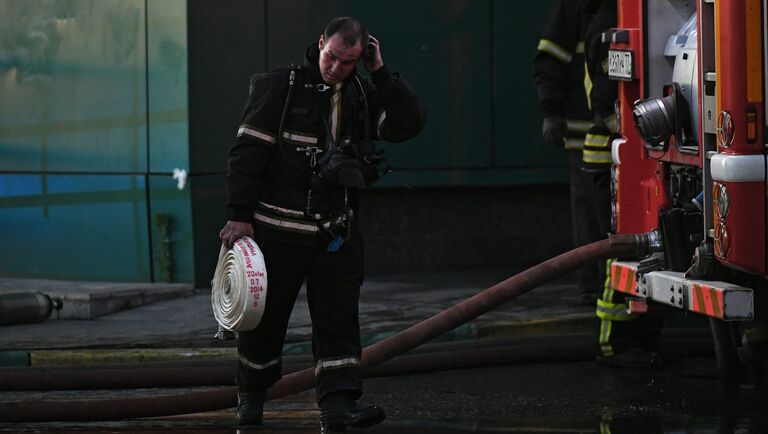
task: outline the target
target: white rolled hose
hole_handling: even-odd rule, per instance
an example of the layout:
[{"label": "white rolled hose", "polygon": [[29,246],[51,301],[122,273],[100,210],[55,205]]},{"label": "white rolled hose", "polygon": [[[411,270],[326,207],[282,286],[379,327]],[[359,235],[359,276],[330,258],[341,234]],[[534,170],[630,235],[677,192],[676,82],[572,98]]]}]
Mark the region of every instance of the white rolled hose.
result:
[{"label": "white rolled hose", "polygon": [[212,284],[211,302],[214,315],[220,326],[229,331],[249,331],[257,327],[263,315],[267,296],[267,274],[263,254],[254,240],[249,237],[243,237],[236,241],[230,250],[222,245]]}]

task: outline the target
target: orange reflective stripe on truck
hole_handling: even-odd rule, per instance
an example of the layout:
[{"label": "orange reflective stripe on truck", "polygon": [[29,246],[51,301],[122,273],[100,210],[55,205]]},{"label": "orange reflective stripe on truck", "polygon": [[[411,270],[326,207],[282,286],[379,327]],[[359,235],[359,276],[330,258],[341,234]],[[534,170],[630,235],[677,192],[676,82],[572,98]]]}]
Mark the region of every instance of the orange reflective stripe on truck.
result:
[{"label": "orange reflective stripe on truck", "polygon": [[611,277],[612,279],[611,284],[613,289],[617,291],[633,295],[637,295],[636,270],[631,267],[621,263],[615,262],[611,264]]},{"label": "orange reflective stripe on truck", "polygon": [[692,284],[692,297],[691,310],[714,317],[721,318],[723,317],[723,292],[707,286],[699,284]]}]

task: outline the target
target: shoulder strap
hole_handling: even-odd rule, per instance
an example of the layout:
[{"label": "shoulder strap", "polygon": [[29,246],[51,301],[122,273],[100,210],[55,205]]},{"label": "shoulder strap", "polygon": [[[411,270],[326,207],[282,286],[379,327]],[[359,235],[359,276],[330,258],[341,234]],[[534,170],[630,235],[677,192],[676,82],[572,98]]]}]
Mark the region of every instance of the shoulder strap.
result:
[{"label": "shoulder strap", "polygon": [[303,70],[303,68],[296,66],[292,63],[289,69],[288,88],[287,94],[282,113],[278,131],[278,145],[282,144],[282,135],[288,111],[289,108],[294,87],[295,87],[297,71]]},{"label": "shoulder strap", "polygon": [[364,119],[364,127],[363,140],[370,140],[370,115],[367,96],[364,84],[363,84],[357,75],[358,74],[354,74],[354,77],[360,89],[364,105],[365,114]]},{"label": "shoulder strap", "polygon": [[[286,151],[283,145],[283,133],[285,122],[289,109],[293,92],[295,87],[298,73],[303,71],[302,67],[291,64],[289,68],[288,89],[277,134],[277,140],[278,152],[285,153]],[[286,157],[285,160],[290,164],[294,166],[302,172],[311,173],[311,170],[308,170],[292,162],[291,159]]]}]

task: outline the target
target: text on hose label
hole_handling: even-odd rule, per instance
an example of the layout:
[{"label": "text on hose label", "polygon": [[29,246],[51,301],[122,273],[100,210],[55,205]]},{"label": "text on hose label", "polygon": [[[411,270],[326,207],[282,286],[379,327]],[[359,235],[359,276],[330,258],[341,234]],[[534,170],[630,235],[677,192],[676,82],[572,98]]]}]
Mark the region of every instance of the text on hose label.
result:
[{"label": "text on hose label", "polygon": [[258,255],[256,249],[250,241],[249,239],[241,239],[242,243],[237,243],[238,248],[243,254],[246,266],[246,275],[249,284],[248,291],[252,295],[253,299],[252,303],[253,307],[257,307],[259,304],[261,294],[264,290],[264,288],[260,283],[260,278],[264,278],[264,273],[259,270],[254,270],[253,262],[250,257]]}]

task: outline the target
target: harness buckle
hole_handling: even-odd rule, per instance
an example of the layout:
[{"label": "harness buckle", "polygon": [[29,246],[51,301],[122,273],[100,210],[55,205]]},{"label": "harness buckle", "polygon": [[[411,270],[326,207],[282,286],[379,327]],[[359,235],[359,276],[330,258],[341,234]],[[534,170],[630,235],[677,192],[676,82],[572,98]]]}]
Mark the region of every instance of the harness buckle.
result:
[{"label": "harness buckle", "polygon": [[304,147],[298,146],[294,149],[298,152],[303,152],[305,155],[310,157],[310,161],[309,163],[310,167],[314,168],[317,163],[317,158],[318,154],[322,153],[323,150],[315,146],[310,146]]}]

